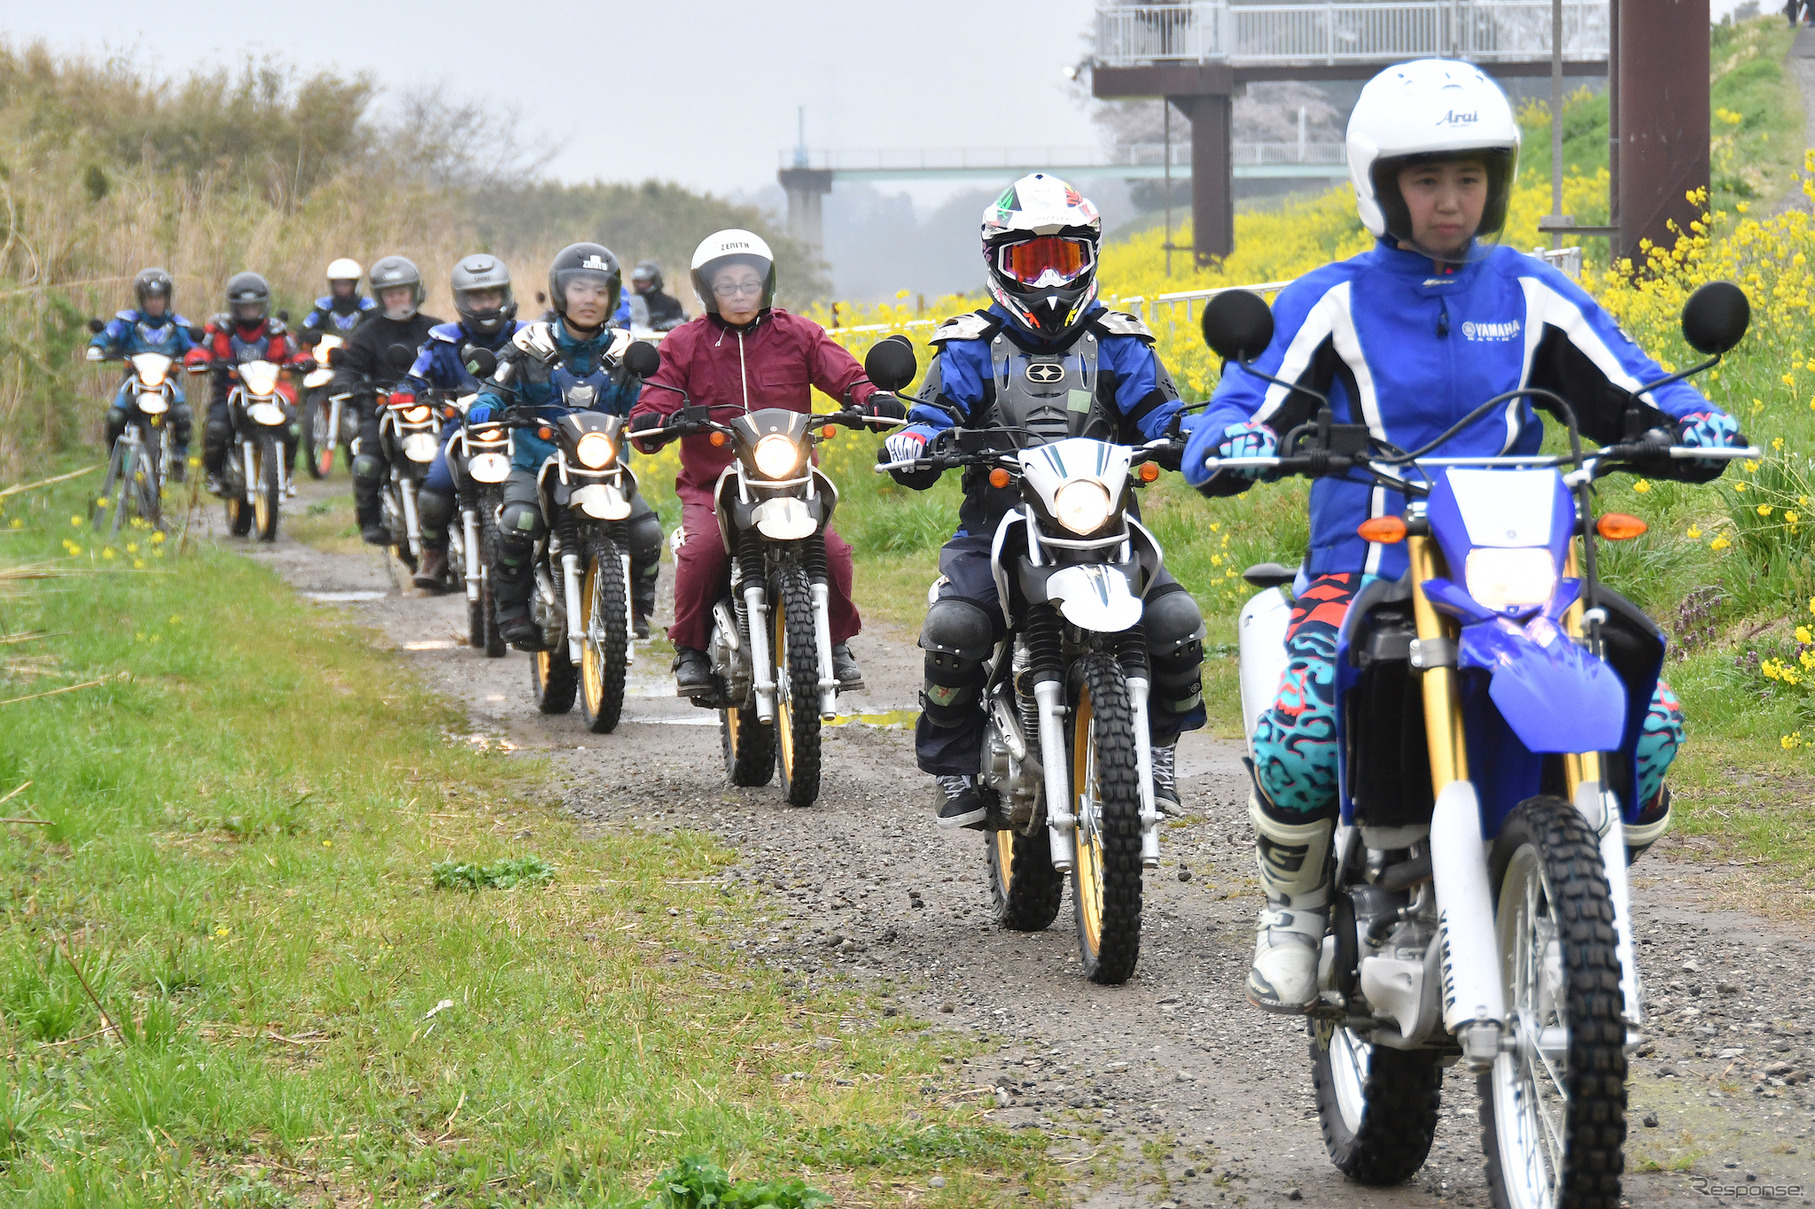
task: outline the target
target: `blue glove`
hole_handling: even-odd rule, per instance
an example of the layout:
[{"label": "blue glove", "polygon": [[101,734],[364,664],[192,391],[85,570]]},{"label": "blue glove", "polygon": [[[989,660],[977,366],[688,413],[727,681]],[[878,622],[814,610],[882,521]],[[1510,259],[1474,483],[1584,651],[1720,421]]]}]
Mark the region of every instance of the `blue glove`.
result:
[{"label": "blue glove", "polygon": [[[1223,430],[1221,443],[1217,446],[1214,456],[1221,458],[1252,457],[1266,457],[1276,455],[1278,448],[1278,438],[1274,430],[1264,423],[1251,421],[1226,426]],[[1260,477],[1266,471],[1257,467],[1231,467],[1219,471],[1235,477],[1252,480]]]},{"label": "blue glove", "polygon": [[488,400],[479,400],[469,406],[466,415],[466,419],[468,423],[476,424],[489,422],[494,419],[497,414],[497,408]]},{"label": "blue glove", "polygon": [[[1743,445],[1736,420],[1725,413],[1710,411],[1689,414],[1677,420],[1677,440],[1680,445],[1707,448],[1729,448]],[[1727,460],[1695,459],[1681,463],[1681,476],[1692,481],[1707,481],[1719,476],[1727,466]]]}]

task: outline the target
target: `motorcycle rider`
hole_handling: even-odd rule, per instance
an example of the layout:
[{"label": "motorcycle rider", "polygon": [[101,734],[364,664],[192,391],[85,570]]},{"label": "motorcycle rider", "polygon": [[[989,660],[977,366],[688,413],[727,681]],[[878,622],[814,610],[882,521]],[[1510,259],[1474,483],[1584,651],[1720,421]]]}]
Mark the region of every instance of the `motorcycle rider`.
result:
[{"label": "motorcycle rider", "polygon": [[351,393],[360,418],[360,434],[352,465],[357,523],[366,544],[388,546],[392,537],[382,522],[381,493],[389,469],[380,438],[380,415],[375,405],[376,389],[398,383],[404,373],[389,363],[386,351],[394,344],[418,351],[442,320],[420,313],[424,292],[420,274],[413,262],[400,255],[386,255],[373,264],[371,278],[380,313],[360,323],[335,357],[335,375],[328,388],[333,394]]},{"label": "motorcycle rider", "polygon": [[[466,368],[465,357],[468,348],[484,348],[499,357],[513,335],[528,324],[515,320],[516,308],[508,265],[494,256],[480,252],[460,259],[449,276],[458,321],[432,327],[412,366],[391,396],[393,406],[409,406],[419,394],[435,389],[450,395],[479,392],[483,386]],[[441,446],[419,491],[418,514],[425,557],[414,578],[415,585],[436,592],[446,591],[448,529],[456,504],[456,490],[446,458],[447,440],[462,424],[457,416],[444,425]]]},{"label": "motorcycle rider", "polygon": [[[622,297],[621,267],[615,255],[602,245],[582,241],[562,249],[550,264],[548,292],[556,318],[545,330],[555,352],[546,360],[532,351],[534,333],[526,331],[505,347],[498,376],[487,382],[468,412],[469,420],[486,421],[508,407],[523,407],[551,420],[572,409],[564,401],[574,385],[594,388],[593,410],[621,415],[629,413],[642,381],[623,367],[621,358],[631,342],[628,332],[608,327]],[[505,483],[500,517],[495,590],[500,637],[516,645],[535,642],[539,634],[528,609],[536,545],[547,533],[536,482],[540,466],[555,453],[555,446],[524,428],[515,432],[512,469]],[[639,494],[632,499],[629,527],[633,614],[639,637],[647,634],[647,615],[653,609],[663,531],[654,510]]]},{"label": "motorcycle rider", "polygon": [[[136,309],[122,310],[89,341],[89,360],[122,360],[141,353],[157,353],[179,361],[195,347],[188,320],[173,311],[173,279],[163,268],[149,267],[140,271],[134,278]],[[187,456],[192,434],[192,411],[179,384],[172,380],[174,397],[169,415],[173,443],[168,478],[181,482],[186,474]],[[130,395],[131,376],[124,378],[106,415],[106,440],[109,451],[123,433],[135,404]]]},{"label": "motorcycle rider", "polygon": [[[919,457],[934,435],[951,428],[1000,426],[1019,411],[1014,399],[1039,364],[1060,366],[1072,380],[1068,409],[1087,412],[1083,433],[1129,444],[1159,439],[1174,432],[1183,407],[1169,372],[1153,351],[1154,337],[1136,317],[1109,310],[1097,301],[1097,263],[1102,224],[1094,206],[1059,178],[1035,172],[1018,180],[983,210],[981,239],[992,305],[944,322],[930,338],[938,354],[925,376],[907,428],[886,440],[882,458],[896,462]],[[1006,632],[1002,605],[992,570],[992,544],[999,522],[1019,501],[1017,489],[990,487],[986,473],[966,472],[958,529],[940,552],[938,596],[928,609],[919,644],[925,652],[921,714],[915,730],[918,767],[935,776],[944,797],[937,820],[941,827],[983,827],[990,803],[976,780],[982,757],[984,664]],[[1204,626],[1194,599],[1163,568],[1146,594],[1144,620],[1152,668],[1151,738],[1156,799],[1172,814],[1180,810],[1173,773],[1177,735],[1205,724],[1200,675]],[[895,479],[919,491],[932,487],[940,472],[894,472]],[[1057,436],[1068,435],[1067,418],[1059,418]]]},{"label": "motorcycle rider", "polygon": [[653,260],[645,260],[638,263],[632,273],[633,307],[639,300],[646,313],[646,324],[651,330],[664,333],[681,325],[687,318],[682,304],[677,298],[664,292],[664,281],[660,264]]},{"label": "motorcycle rider", "polygon": [[306,347],[312,347],[322,334],[333,334],[345,339],[367,319],[377,313],[378,305],[376,301],[359,293],[359,283],[364,273],[359,262],[342,256],[329,264],[326,274],[331,293],[316,300],[312,309],[298,326],[298,341]]},{"label": "motorcycle rider", "polygon": [[[1283,290],[1274,305],[1276,334],[1255,363],[1260,371],[1328,394],[1337,423],[1367,423],[1375,437],[1412,450],[1436,438],[1481,401],[1522,386],[1547,387],[1570,400],[1583,434],[1603,443],[1662,428],[1677,442],[1708,447],[1743,444],[1735,422],[1684,381],[1635,395],[1663,372],[1580,287],[1544,262],[1497,245],[1516,169],[1520,130],[1502,90],[1476,67],[1452,60],[1421,60],[1390,67],[1365,85],[1348,125],[1348,158],[1361,219],[1379,242],[1367,252],[1307,274]],[[1300,1013],[1317,998],[1317,966],[1329,899],[1329,849],[1338,808],[1333,657],[1338,629],[1357,590],[1371,578],[1398,579],[1408,568],[1403,544],[1368,543],[1355,532],[1361,521],[1403,509],[1400,495],[1364,482],[1321,477],[1310,490],[1310,552],[1299,574],[1285,643],[1289,661],[1274,702],[1255,725],[1250,812],[1264,897],[1247,996],[1269,1012]],[[1239,494],[1255,475],[1229,470],[1208,474],[1205,458],[1274,454],[1281,434],[1312,417],[1320,402],[1230,366],[1191,435],[1183,465],[1187,478],[1210,494]],[[1636,857],[1668,828],[1671,805],[1662,779],[1683,738],[1681,709],[1660,680],[1636,747],[1613,765],[1636,771],[1639,820],[1625,828],[1629,849]],[[1537,453],[1544,427],[1531,402],[1521,400],[1472,424],[1442,447],[1446,457]],[[1681,461],[1656,467],[1655,476],[1705,481],[1720,475],[1724,461]]]},{"label": "motorcycle rider", "polygon": [[[776,277],[773,254],[764,240],[747,230],[727,229],[708,236],[694,252],[691,277],[704,313],[670,332],[662,343],[662,366],[644,385],[632,415],[632,432],[662,427],[687,403],[735,411],[769,408],[811,412],[810,386],[882,418],[902,418],[902,405],[870,383],[859,363],[818,325],[774,306]],[[730,571],[713,500],[716,481],[736,456],[729,447],[712,444],[707,434],[683,436],[676,490],[682,504],[682,526],[675,550],[675,620],[667,632],[677,651],[673,666],[680,694],[694,696],[712,691],[713,679],[707,653],[712,610]],[[847,643],[862,627],[852,596],[852,548],[828,526],[824,533],[829,585],[829,610],[834,676],[843,685],[860,686],[863,675]],[[662,442],[636,441],[646,452]]]},{"label": "motorcycle rider", "polygon": [[[270,315],[270,290],[267,281],[257,272],[243,271],[230,278],[225,292],[228,311],[213,316],[207,323],[201,343],[184,355],[185,366],[193,372],[211,372],[211,398],[204,433],[203,460],[208,492],[218,495],[224,491],[220,473],[232,432],[227,400],[231,389],[230,368],[247,361],[264,360],[298,371],[314,363],[299,347],[283,320]],[[286,454],[293,465],[300,429],[294,421],[285,435]],[[295,393],[291,382],[280,380],[276,390],[294,407]]]}]

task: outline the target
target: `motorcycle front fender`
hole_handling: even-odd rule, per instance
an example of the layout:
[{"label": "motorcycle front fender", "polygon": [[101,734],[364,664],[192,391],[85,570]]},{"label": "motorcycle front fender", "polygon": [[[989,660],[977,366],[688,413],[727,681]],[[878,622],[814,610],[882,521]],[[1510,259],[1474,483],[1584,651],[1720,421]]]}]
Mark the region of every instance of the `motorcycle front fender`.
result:
[{"label": "motorcycle front fender", "polygon": [[630,513],[630,505],[623,493],[614,484],[594,483],[572,489],[566,502],[570,506],[577,506],[588,516],[599,520],[615,521],[627,518]]},{"label": "motorcycle front fender", "polygon": [[1460,667],[1486,668],[1492,674],[1488,695],[1521,743],[1532,753],[1574,753],[1618,750],[1624,733],[1627,702],[1625,689],[1617,673],[1546,618],[1539,616],[1524,626],[1498,619],[1463,627],[1458,660]]},{"label": "motorcycle front fender", "polygon": [[804,500],[790,497],[767,499],[754,506],[751,518],[755,527],[764,537],[778,541],[800,540],[812,535],[818,527],[817,517]]},{"label": "motorcycle front fender", "polygon": [[[1082,629],[1099,633],[1114,633],[1126,630],[1139,623],[1143,614],[1142,600],[1135,592],[1128,570],[1120,566],[1101,564],[1075,564],[1058,570],[1044,579],[1045,599],[1056,604],[1066,620]],[[1039,603],[1030,592],[1030,602]]]}]

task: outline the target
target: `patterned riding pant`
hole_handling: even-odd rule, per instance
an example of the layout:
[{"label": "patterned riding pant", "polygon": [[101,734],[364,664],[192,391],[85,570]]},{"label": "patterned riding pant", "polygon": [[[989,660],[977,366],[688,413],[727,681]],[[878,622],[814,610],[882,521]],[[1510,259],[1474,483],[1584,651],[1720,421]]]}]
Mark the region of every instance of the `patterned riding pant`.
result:
[{"label": "patterned riding pant", "polygon": [[[1337,636],[1348,607],[1366,578],[1358,573],[1318,576],[1293,603],[1286,638],[1288,660],[1276,699],[1257,721],[1252,743],[1259,785],[1276,808],[1311,815],[1333,811],[1338,793],[1334,685]],[[1674,693],[1661,679],[1656,686],[1637,749],[1640,802],[1649,805],[1658,796],[1665,774],[1684,740],[1683,713]]]}]

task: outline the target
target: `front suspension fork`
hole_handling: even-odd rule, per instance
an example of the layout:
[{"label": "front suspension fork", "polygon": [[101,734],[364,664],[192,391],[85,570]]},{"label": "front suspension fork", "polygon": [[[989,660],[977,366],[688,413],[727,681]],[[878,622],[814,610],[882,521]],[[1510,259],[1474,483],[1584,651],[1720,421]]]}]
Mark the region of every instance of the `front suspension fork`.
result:
[{"label": "front suspension fork", "polygon": [[1158,824],[1161,817],[1154,792],[1149,711],[1150,683],[1145,677],[1128,677],[1126,681],[1132,704],[1134,736],[1137,759],[1137,772],[1141,790],[1142,858],[1144,868],[1157,868],[1159,864],[1159,841]]},{"label": "front suspension fork", "polygon": [[1072,810],[1072,792],[1064,736],[1065,705],[1063,699],[1063,682],[1055,677],[1038,680],[1034,686],[1034,695],[1038,708],[1049,842],[1052,865],[1057,872],[1070,872],[1075,864],[1075,830],[1079,819]]},{"label": "front suspension fork", "polygon": [[471,508],[466,508],[462,513],[463,552],[465,568],[465,590],[469,603],[477,603],[480,598],[480,585],[482,572],[478,546],[478,520],[476,512]]}]

